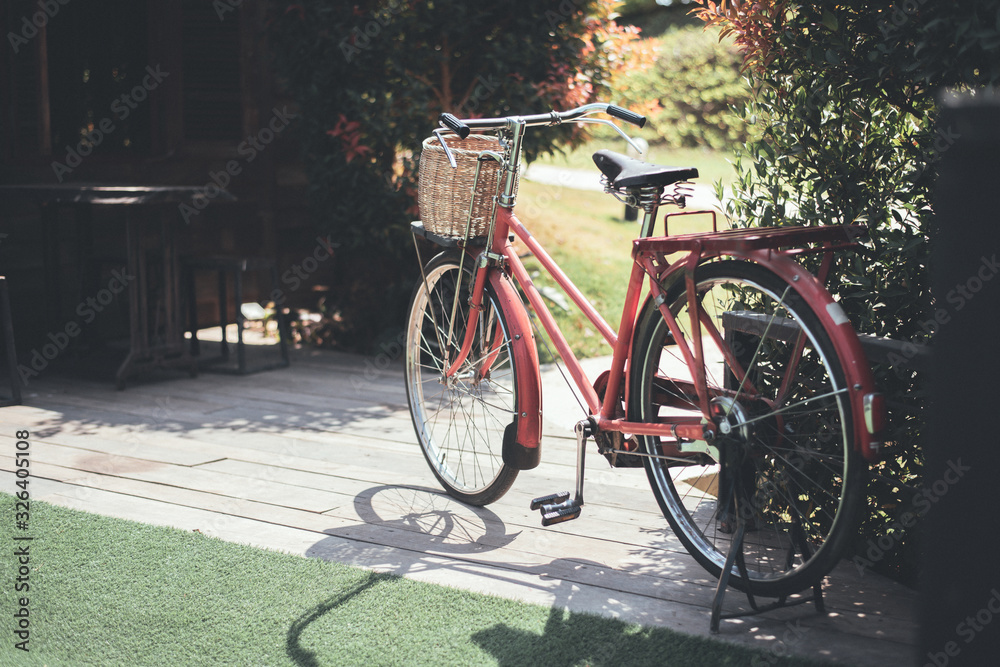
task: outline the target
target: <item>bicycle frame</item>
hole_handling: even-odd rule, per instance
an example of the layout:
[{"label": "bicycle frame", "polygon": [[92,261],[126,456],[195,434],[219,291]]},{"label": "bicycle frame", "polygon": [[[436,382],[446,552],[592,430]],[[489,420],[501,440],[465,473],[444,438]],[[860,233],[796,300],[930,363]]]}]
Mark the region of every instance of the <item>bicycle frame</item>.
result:
[{"label": "bicycle frame", "polygon": [[[536,240],[510,208],[499,207],[497,213],[492,246],[479,257],[467,332],[474,330],[488,273],[494,273],[493,285],[504,282],[495,264],[501,263],[520,286],[560,356],[600,430],[687,440],[712,440],[708,416],[709,392],[704,374],[695,377],[693,383],[703,415],[671,418],[670,423],[650,424],[615,417],[616,403],[623,395],[627,403],[628,378],[626,372],[644,279],[657,271],[654,256],[682,249],[684,238],[640,238],[633,242],[633,264],[617,334]],[[778,246],[823,240],[827,254],[839,247],[829,238],[858,232],[814,228],[781,230],[765,240],[753,235],[741,243],[739,237],[722,247],[690,247],[686,258],[672,264],[649,281],[652,299],[662,296],[660,284],[684,278],[693,304],[693,271],[698,264],[722,255],[754,262],[777,274],[799,290],[815,309],[830,334],[835,348],[845,363],[846,391],[861,415],[874,410],[866,401],[877,392],[860,343],[844,313],[822,285],[831,263],[826,259],[818,278],[789,257],[797,252],[778,250]],[[602,402],[509,240],[511,233],[521,241],[613,349],[607,388]],[[530,377],[528,391],[521,395],[529,401],[522,410],[517,442],[522,447],[537,448],[541,433],[541,400]],[[689,368],[704,369],[702,335],[699,327],[692,327],[691,341],[686,341],[666,304],[659,306]],[[876,460],[879,448],[878,429],[866,423],[855,423],[855,444],[867,461]],[[470,352],[471,333],[447,373],[454,373]],[[514,349],[535,345],[519,323],[520,336],[513,340]],[[710,336],[720,341],[721,335],[716,327],[703,321]],[[738,362],[727,355],[727,362],[742,375]],[[505,299],[515,310],[524,310],[519,298],[516,305]],[[537,405],[530,403],[538,395]]]},{"label": "bicycle frame", "polygon": [[[513,213],[509,208],[500,208],[497,213],[494,242],[490,252],[496,257],[502,257],[514,278],[523,290],[530,304],[537,314],[595,419],[598,429],[644,435],[700,439],[705,437],[701,417],[679,418],[672,424],[649,424],[614,418],[614,402],[621,393],[613,391],[625,380],[625,364],[630,352],[632,334],[645,272],[639,263],[633,265],[618,333],[613,330]],[[602,335],[613,350],[608,386],[603,402],[599,400],[591,382],[577,359],[509,241],[510,232],[524,243],[558,284]],[[481,306],[483,290],[490,265],[485,252],[481,257],[471,298],[470,319],[466,331],[473,332]],[[540,411],[530,404],[522,411],[521,420],[538,421],[539,427],[525,429],[530,433],[537,433],[540,439]],[[448,374],[454,373],[468,355],[472,337],[471,332],[463,343],[461,351],[448,370]],[[534,344],[532,340],[522,337],[515,340],[515,347]],[[537,447],[538,441],[519,441],[521,447]],[[531,393],[522,396],[530,399]]]}]

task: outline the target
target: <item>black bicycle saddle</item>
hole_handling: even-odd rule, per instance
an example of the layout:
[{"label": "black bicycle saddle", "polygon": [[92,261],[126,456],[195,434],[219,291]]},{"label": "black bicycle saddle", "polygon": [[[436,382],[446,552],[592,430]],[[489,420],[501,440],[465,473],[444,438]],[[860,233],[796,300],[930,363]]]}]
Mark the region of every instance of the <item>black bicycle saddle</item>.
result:
[{"label": "black bicycle saddle", "polygon": [[659,165],[648,163],[608,150],[600,150],[593,155],[594,162],[614,187],[622,189],[649,186],[657,186],[662,187],[698,176],[698,169],[689,167],[685,168]]}]

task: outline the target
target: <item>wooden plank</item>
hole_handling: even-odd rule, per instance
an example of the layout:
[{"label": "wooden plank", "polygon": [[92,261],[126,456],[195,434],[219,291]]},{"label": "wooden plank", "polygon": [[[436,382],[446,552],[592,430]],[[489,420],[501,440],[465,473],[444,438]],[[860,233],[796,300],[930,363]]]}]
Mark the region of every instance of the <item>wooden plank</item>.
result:
[{"label": "wooden plank", "polygon": [[182,427],[191,427],[209,422],[217,428],[239,429],[257,427],[277,431],[289,428],[320,430],[336,432],[370,432],[387,440],[412,437],[413,429],[408,414],[379,406],[352,407],[348,409],[326,408],[320,411],[284,406],[273,408],[248,404],[220,407],[210,414],[186,412],[169,406],[153,408],[149,406],[120,403],[110,409],[98,399],[66,395],[33,401],[37,405],[58,412],[70,412],[66,407],[76,408],[80,411],[101,414],[120,423],[143,424],[151,418],[160,423],[176,423]]},{"label": "wooden plank", "polygon": [[[254,446],[280,450],[288,445],[319,451],[315,445],[328,445],[332,438],[347,439],[367,447],[383,447],[395,451],[404,451],[416,447],[412,427],[404,439],[378,439],[367,433],[362,437],[351,432],[345,433],[315,429],[285,428],[261,428],[252,424],[240,428],[230,424],[213,424],[200,420],[196,422],[184,422],[174,419],[150,422],[134,415],[106,410],[100,411],[87,408],[56,406],[54,410],[33,408],[31,412],[12,417],[12,421],[24,428],[30,428],[34,434],[48,437],[58,434],[91,435],[108,438],[123,437],[145,437],[154,432],[156,438],[181,437],[202,442],[239,443],[249,442]],[[173,436],[181,432],[184,436]]]},{"label": "wooden plank", "polygon": [[[268,505],[251,500],[226,498],[211,494],[108,475],[92,474],[72,480],[69,484],[124,493],[140,498],[152,498],[189,507],[199,507],[223,512],[227,515],[249,517],[268,523],[304,528],[325,535],[335,535],[363,542],[461,558],[469,557],[478,562],[492,562],[496,565],[523,568],[530,564],[534,567],[546,562],[547,558],[519,548],[508,548],[512,541],[509,536],[489,536],[489,526],[480,526],[482,534],[470,544],[461,530],[456,539],[414,530],[410,518],[394,519],[390,517],[371,526],[355,513],[349,511],[344,517],[332,512],[321,515]],[[453,517],[457,512],[476,518],[471,509],[439,496],[438,500]],[[59,475],[64,472],[49,464],[36,464],[36,475]],[[220,522],[216,520],[210,526],[198,525],[197,530],[211,535]],[[91,494],[65,491],[65,494],[78,498],[87,497]],[[532,545],[534,541],[521,539],[519,545]],[[565,572],[566,577],[573,578],[572,572]],[[503,524],[494,527],[503,532]],[[594,585],[607,585],[595,580]],[[601,578],[607,579],[606,571]]]},{"label": "wooden plank", "polygon": [[[403,515],[397,504],[380,499],[379,488],[367,494],[368,508],[357,513],[358,503],[320,514],[270,505],[250,499],[234,498],[153,483],[137,479],[97,473],[81,476],[79,472],[44,463],[35,463],[36,476],[70,476],[66,483],[91,488],[98,488],[193,507],[200,507],[275,524],[289,525],[371,543],[410,549],[415,551],[457,556],[463,554],[480,559],[495,560],[497,564],[543,562],[547,558],[523,547],[552,543],[541,528],[532,529],[541,539],[526,538],[521,530],[511,536],[501,520],[483,521],[483,510],[474,510],[444,496],[406,489],[420,505],[427,499],[436,509],[429,512],[426,504],[420,512],[431,520],[446,513],[449,517],[447,534],[425,532],[427,521],[420,522],[411,502]],[[577,545],[583,553],[602,551],[600,547],[594,547],[595,540],[575,537],[564,545],[571,549]],[[372,496],[380,509],[372,509]],[[10,460],[3,456],[2,463],[9,464]],[[706,578],[703,584],[710,586],[711,582]],[[402,490],[389,488],[390,493]]]},{"label": "wooden plank", "polygon": [[[584,603],[581,610],[602,613],[627,620],[662,625],[698,634],[706,634],[706,611],[702,607],[648,595],[666,590],[660,585],[637,593],[573,580],[572,575],[587,574],[603,582],[609,582],[609,571],[562,563],[557,559],[532,571],[466,559],[444,558],[407,549],[367,543],[285,526],[262,526],[257,522],[234,518],[221,524],[207,511],[189,508],[178,508],[159,502],[101,491],[84,496],[62,491],[46,495],[46,500],[62,505],[122,518],[186,529],[192,526],[210,526],[216,536],[232,541],[351,563],[444,584],[533,601],[531,597],[540,597],[543,603],[571,607],[573,603]],[[851,656],[855,664],[878,664],[871,659],[885,660],[890,650],[899,651],[902,645],[851,633],[852,627],[840,628],[837,620],[792,617],[810,640],[808,646],[795,645],[795,652],[829,655],[831,642],[843,650],[845,635],[851,637],[848,646],[865,649],[861,655]],[[756,646],[776,645],[780,640],[783,620],[759,619],[757,632],[722,635],[723,639]],[[640,578],[633,575],[627,578],[633,582]],[[612,599],[607,596],[610,589],[614,591]]]},{"label": "wooden plank", "polygon": [[[315,489],[353,495],[376,485],[427,485],[435,483],[421,456],[412,454],[410,464],[400,465],[395,471],[389,471],[382,461],[373,461],[373,467],[350,466],[334,461],[329,462],[303,459],[285,455],[278,456],[268,453],[221,446],[207,446],[203,443],[173,438],[174,446],[182,445],[184,449],[201,450],[212,459],[227,459],[198,468],[244,477],[251,480],[271,479]],[[587,517],[607,522],[606,533],[613,534],[620,531],[623,525],[635,525],[637,530],[647,527],[651,519],[657,525],[666,525],[643,485],[636,498],[626,498],[622,495],[627,487],[617,487],[592,497],[599,502],[588,504]],[[534,494],[516,487],[509,499],[524,524],[534,526],[538,523],[538,514],[527,511],[527,506]],[[632,511],[623,516],[621,509],[630,506],[644,506],[648,511]],[[618,502],[617,507],[604,505],[599,500],[602,496]],[[135,468],[127,459],[137,457],[125,457],[117,462]]]},{"label": "wooden plank", "polygon": [[137,393],[128,400],[119,400],[110,401],[99,395],[81,395],[73,393],[62,393],[38,397],[33,403],[38,406],[51,408],[64,405],[92,409],[100,412],[111,411],[152,418],[161,421],[174,417],[203,419],[208,414],[214,419],[222,419],[227,411],[256,411],[255,418],[262,418],[260,410],[266,410],[268,414],[281,416],[286,419],[308,415],[315,417],[359,414],[366,416],[373,415],[404,414],[406,406],[390,406],[346,398],[328,398],[324,400],[285,402],[268,399],[265,392],[262,399],[247,395],[220,402],[217,398],[194,401],[170,398],[154,401],[142,397]]},{"label": "wooden plank", "polygon": [[[585,509],[585,520],[550,528],[538,536],[543,542],[550,542],[554,539],[567,539],[578,534],[617,541],[629,534],[628,527],[634,527],[631,532],[644,531],[649,532],[649,525],[659,526],[660,533],[669,536],[673,552],[682,553],[681,549],[672,535],[665,531],[666,523],[656,510],[648,491],[644,487],[638,501],[621,498],[620,490],[613,494],[590,494],[591,498],[613,497],[624,501],[624,506],[630,508],[630,512],[622,513],[622,507],[608,507],[599,502],[590,502]],[[507,500],[514,504],[505,516],[510,526],[517,526],[530,530],[537,526],[537,515],[524,510],[528,501],[534,494],[527,492],[520,492],[516,486]],[[371,483],[389,483],[414,482],[410,477],[388,479],[384,469],[372,470],[352,470],[337,464],[331,464],[329,469],[331,473],[356,477]],[[335,489],[335,492],[356,492],[357,488],[343,489],[344,481],[323,481],[319,486],[326,490]],[[229,447],[226,452],[213,452],[213,455],[240,455],[241,449]],[[638,539],[639,544],[636,548],[652,548],[652,544]],[[252,474],[257,477],[272,475],[271,471],[265,470]],[[190,447],[200,447],[200,442],[184,443]],[[270,458],[256,458],[266,464],[274,461]],[[582,549],[580,553],[593,553],[595,548]],[[423,460],[416,456],[419,467],[423,472]],[[619,473],[608,470],[607,474],[614,475]],[[285,465],[292,465],[292,461],[285,461]],[[186,442],[181,439],[173,438],[178,442]],[[647,507],[651,510],[638,509]]]},{"label": "wooden plank", "polygon": [[[322,430],[315,428],[291,428],[265,420],[268,434],[261,434],[254,423],[235,424],[232,420],[224,419],[214,427],[201,419],[197,421],[185,421],[171,413],[161,414],[158,423],[149,424],[147,420],[131,413],[104,410],[99,413],[93,408],[85,405],[72,407],[49,405],[52,409],[50,421],[59,419],[86,422],[86,432],[97,435],[105,424],[128,424],[138,429],[147,429],[151,426],[194,433],[202,440],[209,438],[219,441],[233,442],[234,429],[238,434],[241,442],[249,438],[266,443],[270,447],[280,442],[279,438],[293,437],[318,442],[329,443],[330,434],[340,434],[344,437],[355,438],[361,452],[385,442],[404,442],[418,452],[408,415],[394,415],[391,427],[383,429],[381,433],[374,433],[372,428],[365,428],[363,423],[351,424],[349,428],[337,428]],[[575,466],[575,444],[568,440],[546,438],[543,448],[543,457],[546,462],[560,462],[565,465]],[[385,424],[387,417],[381,416],[374,420],[379,424]],[[353,434],[360,432],[366,433],[364,439]],[[260,413],[254,410],[254,417],[259,419]],[[65,421],[60,431],[67,431]]]},{"label": "wooden plank", "polygon": [[[313,369],[296,367],[293,373],[289,368],[267,372],[268,382],[261,384],[258,375],[237,376],[206,373],[196,378],[178,378],[173,381],[138,385],[129,389],[128,396],[119,400],[127,400],[132,396],[177,400],[187,400],[193,391],[205,391],[221,400],[234,400],[259,399],[292,405],[301,404],[320,407],[332,400],[345,400],[357,403],[374,404],[386,404],[401,408],[406,407],[406,396],[402,371],[380,372],[374,377],[366,370],[350,371],[334,368],[317,367]],[[87,384],[83,379],[57,378],[53,380],[55,386],[69,393],[78,393]]]},{"label": "wooden plank", "polygon": [[[206,453],[206,448],[181,449],[176,447],[163,446],[155,442],[144,433],[131,433],[120,439],[110,439],[96,436],[61,433],[57,436],[34,437],[31,442],[40,442],[119,456],[125,456],[150,461],[168,463],[184,466],[191,466],[209,462],[219,457]],[[0,433],[0,451],[12,451],[15,439]]]},{"label": "wooden plank", "polygon": [[69,448],[38,442],[32,442],[32,462],[48,463],[83,472],[105,474],[163,484],[182,486],[229,497],[253,499],[266,503],[316,512],[320,512],[335,508],[344,502],[344,497],[327,491],[315,490],[284,484],[273,479],[273,475],[268,475],[257,480],[252,480],[195,468],[183,467],[131,458]]},{"label": "wooden plank", "polygon": [[[405,439],[380,440],[371,436],[370,432],[363,437],[351,433],[294,429],[262,432],[248,428],[234,430],[230,424],[225,428],[214,428],[203,423],[197,427],[172,420],[159,424],[148,424],[134,417],[127,425],[123,423],[128,417],[115,413],[104,413],[100,417],[92,410],[83,408],[65,409],[61,412],[44,411],[30,420],[21,419],[20,423],[49,438],[59,437],[68,440],[92,437],[123,440],[130,443],[140,442],[144,445],[170,447],[208,458],[235,457],[237,452],[253,449],[289,456],[343,460],[346,456],[353,460],[372,459],[372,465],[380,468],[396,466],[400,456],[414,455],[427,472],[411,429],[407,431]],[[575,470],[575,446],[568,441],[547,438],[543,444],[543,471],[550,465],[564,465]],[[596,468],[597,479],[608,477],[611,472],[601,458],[590,457]],[[640,471],[621,471],[625,477],[642,478]],[[225,444],[223,449],[211,448],[210,443]],[[524,474],[535,477],[539,471]]]},{"label": "wooden plank", "polygon": [[[516,528],[521,532],[531,533],[538,531],[545,542],[551,542],[554,535],[566,540],[584,534],[587,538],[624,544],[631,548],[659,549],[667,547],[676,554],[687,554],[673,535],[666,531],[650,531],[647,523],[635,516],[623,517],[621,509],[592,504],[586,506],[587,521],[578,521],[572,526],[541,529],[539,514],[528,510],[528,495],[516,494],[493,506],[494,510],[483,508],[476,510],[482,522],[494,527],[503,526],[502,533]],[[380,522],[377,513],[369,504],[372,497],[380,493],[401,497],[422,498],[421,505],[444,505],[462,507],[436,489],[412,487],[413,477],[404,475],[389,476],[379,481],[358,480],[356,475],[343,473],[331,474],[283,469],[278,478],[284,483],[305,488],[322,489],[348,496],[355,510],[350,516]],[[263,473],[263,466],[228,459],[203,466],[202,468],[253,480]],[[658,514],[650,516],[665,527],[667,522]],[[326,513],[342,516],[343,507]],[[416,516],[420,513],[411,507],[408,512]]]},{"label": "wooden plank", "polygon": [[[656,573],[656,562],[671,561],[670,576],[683,578],[687,582],[712,587],[715,583],[693,562],[670,532],[652,533],[640,525],[631,531],[620,519],[620,512],[609,513],[604,534],[595,534],[593,527],[603,522],[590,514],[601,508],[588,505],[588,520],[575,522],[565,531],[538,528],[536,515],[525,512],[523,503],[511,515],[511,507],[504,508],[503,519],[489,510],[467,508],[438,493],[405,487],[373,486],[344,479],[331,482],[329,477],[309,473],[321,487],[350,497],[337,509],[328,511],[325,515],[344,520],[337,527],[354,532],[343,536],[359,538],[357,524],[361,521],[420,533],[422,524],[413,524],[414,517],[448,515],[450,521],[456,521],[456,512],[466,514],[465,528],[473,523],[482,524],[481,534],[470,538],[476,550],[485,545],[504,546],[512,540],[507,536],[517,527],[517,550],[538,554],[548,552],[556,545],[568,554],[588,554],[585,561],[625,572]],[[226,466],[228,473],[241,475],[254,483],[269,472],[245,463],[225,461],[213,466]],[[413,545],[395,541],[393,545],[434,552],[440,541],[438,535],[410,535]],[[289,521],[290,510],[263,505],[265,512],[281,513],[282,519],[256,514],[255,518],[276,522]],[[150,484],[145,493],[176,495],[179,489]],[[215,503],[245,503],[250,501],[206,495],[218,499]],[[36,475],[51,473],[51,467],[40,467],[36,460]],[[298,480],[282,477],[282,483],[301,483],[302,473]],[[60,473],[72,477],[77,472],[64,469]],[[382,498],[378,510],[372,498]],[[123,482],[113,477],[108,477],[120,486]],[[523,553],[512,560],[523,561]],[[568,560],[576,560],[575,556],[567,555]],[[386,505],[385,497],[393,499]],[[379,541],[367,537],[364,541]]]},{"label": "wooden plank", "polygon": [[[630,540],[636,549],[662,549],[664,545],[656,545],[655,541],[634,538],[643,531],[652,536],[649,525],[660,526],[659,532],[669,538],[670,548],[676,553],[684,553],[674,537],[665,530],[665,522],[656,510],[649,493],[643,486],[637,502],[630,498],[622,498],[620,488],[612,494],[590,494],[599,501],[589,503],[585,509],[585,520],[550,528],[540,535],[543,541],[551,542],[555,533],[558,539],[569,539],[581,533],[589,537],[622,542]],[[276,473],[268,468],[258,468],[239,461],[228,460],[207,466],[211,469],[222,469],[231,474],[240,474],[252,480],[274,477],[293,485],[303,485],[348,495],[362,492],[373,484],[404,484],[413,482],[412,475],[391,476],[383,469],[357,469],[332,462],[318,468],[324,472],[341,479],[335,479],[312,472],[300,474],[297,481],[288,477],[295,474],[295,470],[286,470]],[[513,504],[504,515],[510,526],[518,526],[528,530],[537,527],[538,516],[525,510],[532,493],[519,493],[516,486],[508,500]],[[605,507],[599,499],[606,495],[621,501],[632,510],[624,514],[621,507]],[[282,465],[318,470],[313,462],[300,462],[284,459]],[[213,452],[213,455],[233,455],[247,458],[239,448],[229,447],[225,451]],[[271,456],[249,457],[267,465],[275,462]],[[595,548],[581,549],[580,553],[593,553]],[[651,511],[636,510],[636,505],[648,507]],[[351,483],[351,479],[362,479],[361,485]],[[418,464],[423,471],[423,461],[418,455]],[[198,447],[200,443],[192,442],[187,446]],[[603,559],[604,564],[611,562]],[[313,481],[301,481],[306,478]]]},{"label": "wooden plank", "polygon": [[[561,581],[467,562],[456,563],[450,559],[419,554],[406,550],[365,544],[332,536],[320,536],[313,532],[278,526],[263,529],[258,522],[237,519],[215,534],[226,540],[272,549],[335,560],[442,584],[524,599],[544,604],[559,603]],[[188,525],[213,525],[211,513],[195,509],[180,510],[157,502],[108,492],[97,491],[83,499],[72,494],[54,493],[46,496],[46,500],[60,505],[126,519],[186,529]],[[596,588],[597,599],[603,599],[609,614],[615,614],[620,605],[625,613],[643,607],[652,612],[662,606],[662,601],[653,601],[645,596],[633,596],[622,592],[609,606],[606,589]],[[584,596],[584,587],[574,586],[572,593],[565,593],[566,603]],[[692,626],[697,624],[702,614],[688,612],[681,607],[681,612],[687,615]],[[678,615],[676,611],[669,620],[676,625]],[[540,593],[526,596],[525,591]]]},{"label": "wooden plank", "polygon": [[[264,515],[266,523],[315,531],[324,543],[331,537],[430,555],[439,555],[479,566],[487,565],[575,584],[654,598],[663,601],[704,607],[711,599],[714,584],[691,562],[688,567],[679,567],[676,558],[647,562],[641,570],[629,571],[605,562],[559,557],[560,554],[597,553],[602,546],[591,544],[574,545],[573,540],[549,546],[548,555],[539,555],[521,548],[511,540],[503,539],[497,544],[481,535],[471,542],[462,534],[449,542],[447,534],[413,533],[411,514],[378,524],[361,523],[355,515],[344,519],[258,504],[252,501],[224,499],[211,495],[106,476],[95,476],[86,481],[92,484],[97,479],[97,488],[115,487],[116,492],[130,492],[145,500],[152,493],[162,500],[168,498],[189,507],[218,508],[225,512],[209,521],[182,524],[177,526],[213,535],[228,532],[239,517]],[[862,636],[905,633],[906,622],[884,617],[873,624],[870,619],[863,623],[853,624],[844,611],[837,612],[836,597],[827,596],[839,630]],[[436,508],[435,513],[455,511],[468,517],[472,509],[444,498],[445,504]],[[63,495],[78,501],[89,501],[91,495],[66,490]],[[173,522],[180,514],[160,509],[151,516],[169,516]],[[730,610],[741,609],[738,596],[730,596]],[[844,610],[857,615],[857,600]],[[519,532],[516,539],[522,546],[525,541]],[[281,514],[281,521],[275,521],[275,513]],[[608,559],[614,562],[616,554],[609,554]],[[451,523],[447,532],[455,532]]]}]

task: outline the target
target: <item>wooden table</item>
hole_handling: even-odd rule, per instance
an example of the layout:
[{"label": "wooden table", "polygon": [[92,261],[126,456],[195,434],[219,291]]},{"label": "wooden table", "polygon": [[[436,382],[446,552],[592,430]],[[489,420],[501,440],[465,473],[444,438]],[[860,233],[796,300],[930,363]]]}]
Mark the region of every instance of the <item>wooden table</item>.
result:
[{"label": "wooden table", "polygon": [[[57,324],[61,314],[58,296],[58,242],[56,227],[58,205],[75,207],[77,223],[89,239],[93,206],[125,206],[127,262],[130,334],[129,352],[116,373],[117,387],[123,390],[127,378],[148,369],[160,367],[188,367],[194,375],[198,366],[185,345],[177,241],[178,215],[150,215],[152,207],[179,207],[182,203],[201,211],[208,203],[204,186],[163,186],[84,184],[30,184],[0,186],[0,200],[33,202],[41,207],[45,254],[45,290],[51,319]],[[161,260],[159,270],[152,275],[146,259],[149,248],[154,248]],[[236,198],[226,191],[219,191],[210,200],[233,202]],[[90,249],[86,242],[77,249],[80,268]],[[164,321],[158,321],[158,314],[162,314]]]}]

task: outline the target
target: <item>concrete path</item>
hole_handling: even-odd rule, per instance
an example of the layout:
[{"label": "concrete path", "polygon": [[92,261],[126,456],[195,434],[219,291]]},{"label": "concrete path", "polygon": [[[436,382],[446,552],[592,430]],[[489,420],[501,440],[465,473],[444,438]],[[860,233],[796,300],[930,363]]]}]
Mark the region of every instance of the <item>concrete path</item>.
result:
[{"label": "concrete path", "polygon": [[[524,179],[542,184],[579,190],[604,192],[604,188],[600,181],[602,175],[597,168],[589,169],[573,169],[535,163],[528,166],[523,175]],[[716,195],[712,186],[704,183],[692,183],[689,189],[693,193],[688,199],[686,208],[691,210],[714,209],[721,212],[724,210]]]}]

